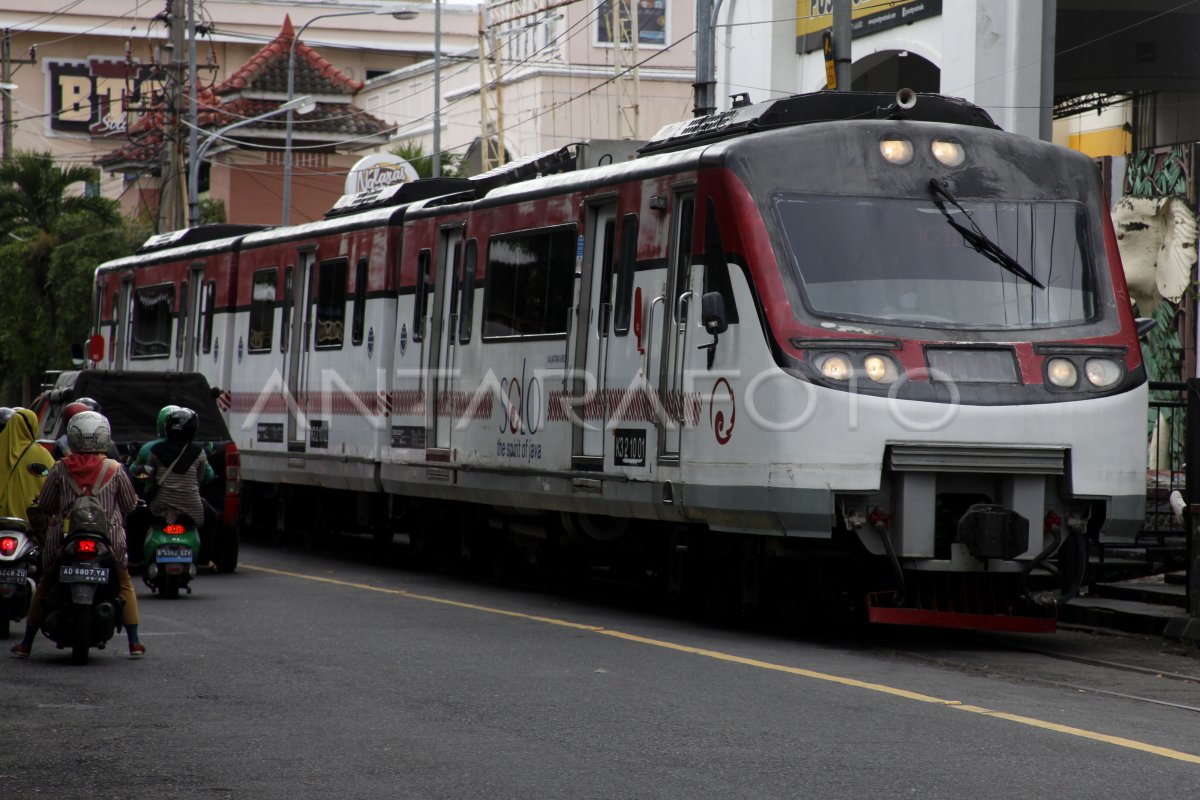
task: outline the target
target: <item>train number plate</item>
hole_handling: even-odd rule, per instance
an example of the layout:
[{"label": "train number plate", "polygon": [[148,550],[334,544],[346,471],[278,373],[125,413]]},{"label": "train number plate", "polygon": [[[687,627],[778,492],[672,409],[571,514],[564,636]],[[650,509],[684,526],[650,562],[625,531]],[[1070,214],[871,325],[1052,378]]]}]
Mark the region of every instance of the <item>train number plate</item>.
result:
[{"label": "train number plate", "polygon": [[165,546],[157,549],[155,553],[155,560],[159,563],[190,563],[193,559],[193,552],[191,548],[180,546]]},{"label": "train number plate", "polygon": [[624,429],[616,428],[614,432],[614,466],[637,467],[644,467],[646,463],[646,431],[642,429]]},{"label": "train number plate", "polygon": [[74,566],[67,565],[60,568],[59,575],[59,581],[66,583],[91,583],[100,584],[107,583],[109,579],[109,569],[105,567],[96,567]]},{"label": "train number plate", "polygon": [[8,567],[0,567],[0,583],[24,583],[27,577],[27,569],[23,566],[10,566]]}]

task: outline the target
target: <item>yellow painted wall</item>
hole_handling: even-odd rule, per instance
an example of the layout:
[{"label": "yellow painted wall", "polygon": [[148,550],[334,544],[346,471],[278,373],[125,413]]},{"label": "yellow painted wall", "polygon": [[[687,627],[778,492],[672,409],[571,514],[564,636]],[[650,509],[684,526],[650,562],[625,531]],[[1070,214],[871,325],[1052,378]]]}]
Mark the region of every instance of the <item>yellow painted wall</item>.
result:
[{"label": "yellow painted wall", "polygon": [[1131,148],[1131,134],[1120,127],[1083,132],[1070,135],[1068,146],[1091,157],[1110,156],[1122,156],[1128,154]]}]

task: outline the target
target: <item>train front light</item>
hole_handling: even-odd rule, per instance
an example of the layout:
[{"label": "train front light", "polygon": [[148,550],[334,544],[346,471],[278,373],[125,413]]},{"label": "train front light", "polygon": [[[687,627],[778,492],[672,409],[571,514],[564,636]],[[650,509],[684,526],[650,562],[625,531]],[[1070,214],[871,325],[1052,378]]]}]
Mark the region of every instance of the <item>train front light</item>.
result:
[{"label": "train front light", "polygon": [[1078,378],[1077,369],[1072,361],[1064,358],[1052,358],[1047,363],[1047,376],[1050,383],[1059,388],[1070,388],[1076,385]]},{"label": "train front light", "polygon": [[913,145],[909,140],[897,137],[880,140],[880,153],[885,160],[893,164],[901,165],[909,163],[913,156]]},{"label": "train front light", "polygon": [[1110,387],[1119,381],[1122,375],[1122,369],[1118,363],[1109,359],[1094,358],[1087,361],[1085,370],[1088,380],[1095,386],[1099,388],[1106,388]]},{"label": "train front light", "polygon": [[898,371],[893,361],[886,357],[878,355],[870,355],[865,358],[863,362],[864,369],[869,379],[877,383],[893,383],[896,379]]},{"label": "train front light", "polygon": [[842,355],[828,355],[821,358],[817,364],[825,378],[841,381],[849,380],[853,370],[850,360],[846,357]]},{"label": "train front light", "polygon": [[935,158],[941,163],[949,167],[957,167],[962,165],[965,160],[965,151],[962,145],[956,142],[944,140],[934,140],[931,145],[931,151]]}]

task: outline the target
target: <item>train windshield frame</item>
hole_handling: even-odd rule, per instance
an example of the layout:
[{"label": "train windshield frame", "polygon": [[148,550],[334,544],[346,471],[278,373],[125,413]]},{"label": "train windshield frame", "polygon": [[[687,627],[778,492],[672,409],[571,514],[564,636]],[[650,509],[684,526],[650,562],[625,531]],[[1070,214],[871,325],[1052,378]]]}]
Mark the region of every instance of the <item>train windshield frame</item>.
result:
[{"label": "train windshield frame", "polygon": [[[922,327],[1013,330],[1083,325],[1095,322],[1100,312],[1095,263],[1084,204],[1071,200],[960,199],[961,208],[948,204],[941,208],[929,197],[840,196],[782,193],[773,198],[774,213],[781,227],[790,265],[784,276],[796,284],[808,312],[818,317]],[[1046,286],[1042,289],[986,256],[950,220],[977,229]]]}]

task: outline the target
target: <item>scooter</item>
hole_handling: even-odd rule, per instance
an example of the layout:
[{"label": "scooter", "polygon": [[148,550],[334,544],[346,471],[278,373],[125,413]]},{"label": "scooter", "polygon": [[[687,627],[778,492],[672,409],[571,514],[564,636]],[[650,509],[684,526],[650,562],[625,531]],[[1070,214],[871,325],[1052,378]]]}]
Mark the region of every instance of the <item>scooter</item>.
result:
[{"label": "scooter", "polygon": [[29,526],[22,518],[0,517],[0,639],[7,639],[10,634],[10,623],[20,621],[27,615],[32,597],[36,587],[35,580],[40,570],[40,552],[36,543],[30,535]]},{"label": "scooter", "polygon": [[185,589],[189,595],[192,591],[190,583],[197,573],[195,558],[200,546],[200,537],[197,527],[190,522],[186,525],[181,523],[167,524],[160,519],[151,522],[143,547],[143,581],[163,598],[173,599],[178,597],[181,589]]},{"label": "scooter", "polygon": [[59,563],[57,579],[46,598],[46,615],[41,629],[60,648],[71,647],[73,664],[87,664],[90,648],[104,649],[105,645],[121,627],[124,603],[121,597],[117,572],[118,564],[107,536],[102,533],[85,530],[73,530],[67,533]]}]

